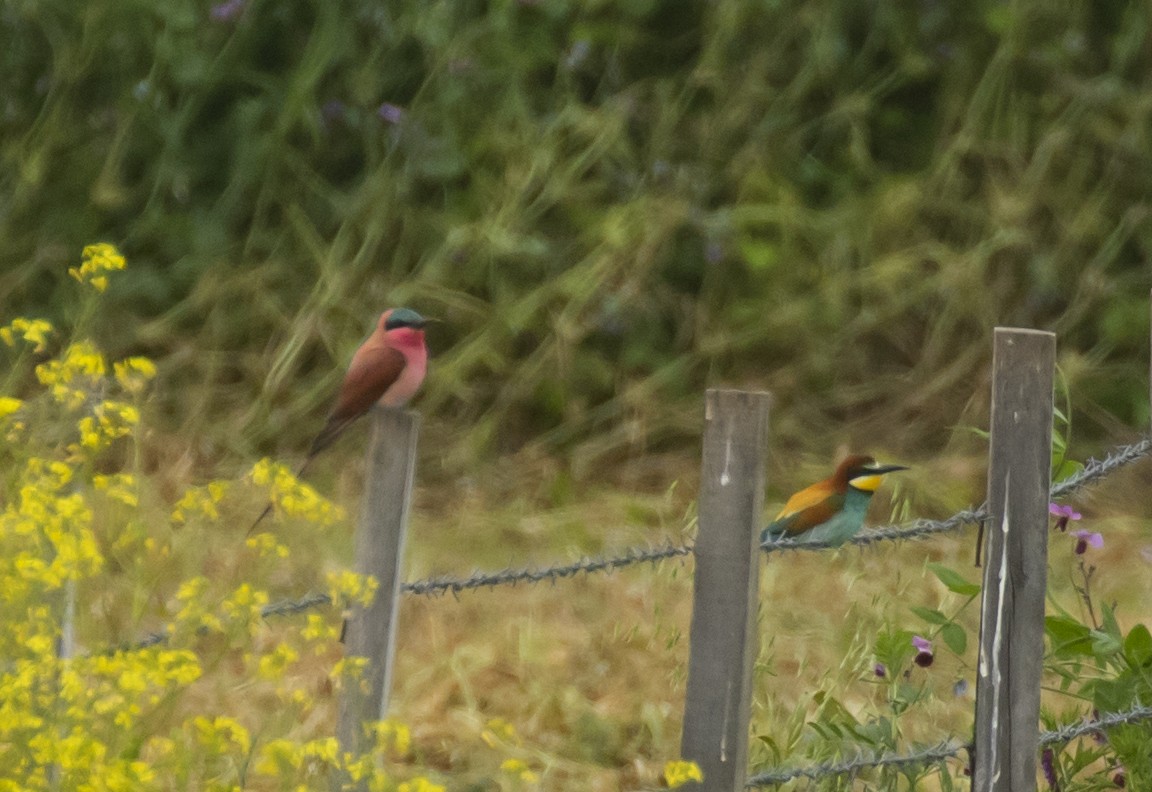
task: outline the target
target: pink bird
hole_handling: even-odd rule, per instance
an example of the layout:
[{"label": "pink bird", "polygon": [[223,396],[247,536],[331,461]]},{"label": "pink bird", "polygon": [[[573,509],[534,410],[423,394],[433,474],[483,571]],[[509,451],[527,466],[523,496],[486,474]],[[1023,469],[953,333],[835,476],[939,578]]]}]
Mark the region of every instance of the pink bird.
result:
[{"label": "pink bird", "polygon": [[[374,331],[354,354],[341,386],[336,402],[324,426],[314,440],[297,475],[301,476],[316,456],[330,445],[357,419],[364,414],[375,404],[391,408],[403,406],[415,395],[425,377],[427,366],[427,353],[424,330],[427,320],[409,308],[397,308],[383,312]],[[270,503],[250,528],[249,535],[271,511],[274,505]]]}]

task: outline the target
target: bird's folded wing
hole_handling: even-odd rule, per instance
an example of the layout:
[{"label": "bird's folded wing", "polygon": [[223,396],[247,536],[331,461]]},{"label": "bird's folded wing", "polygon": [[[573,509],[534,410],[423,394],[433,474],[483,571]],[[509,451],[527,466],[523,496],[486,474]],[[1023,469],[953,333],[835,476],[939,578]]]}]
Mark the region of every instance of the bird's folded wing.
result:
[{"label": "bird's folded wing", "polygon": [[315,439],[309,452],[309,456],[315,455],[332,443],[354,420],[365,413],[399,377],[405,367],[405,359],[402,353],[390,346],[362,346],[354,356],[342,384],[337,402],[324,427]]},{"label": "bird's folded wing", "polygon": [[793,536],[803,533],[832,518],[843,508],[844,497],[830,488],[818,485],[813,485],[793,495],[773,522],[773,533],[781,533]]}]

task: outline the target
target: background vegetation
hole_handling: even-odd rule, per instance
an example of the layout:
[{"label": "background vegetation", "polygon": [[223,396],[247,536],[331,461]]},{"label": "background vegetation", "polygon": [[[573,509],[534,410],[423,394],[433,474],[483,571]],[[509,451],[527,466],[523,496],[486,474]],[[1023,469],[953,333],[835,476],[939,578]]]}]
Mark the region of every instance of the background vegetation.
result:
[{"label": "background vegetation", "polygon": [[890,448],[937,451],[983,382],[991,328],[998,322],[1058,331],[1064,371],[1091,432],[1147,419],[1143,370],[1129,363],[1145,346],[1152,106],[1148,7],[1138,3],[971,2],[683,2],[679,0],[362,2],[63,2],[12,1],[2,11],[0,150],[0,301],[51,316],[62,311],[60,262],[94,239],[117,242],[136,270],[112,291],[115,316],[139,322],[140,332],[102,338],[111,353],[145,352],[158,360],[168,422],[207,454],[300,450],[326,402],[349,352],[380,308],[402,302],[445,321],[431,333],[436,363],[421,409],[446,424],[456,470],[476,463],[475,451],[516,449],[533,440],[571,460],[578,474],[644,449],[693,446],[702,387],[722,383],[764,386],[779,395],[775,430],[781,441],[827,457],[834,442],[865,442],[883,428]]},{"label": "background vegetation", "polygon": [[[703,388],[723,384],[773,390],[771,502],[813,479],[846,447],[917,461],[895,489],[896,514],[935,514],[980,500],[983,427],[991,328],[1005,323],[1057,331],[1076,458],[1147,423],[1148,256],[1152,241],[1152,7],[1130,2],[765,0],[710,3],[691,0],[234,0],[228,1],[4,0],[0,15],[0,319],[47,317],[61,330],[37,361],[90,334],[113,360],[141,354],[158,365],[129,469],[147,480],[162,519],[189,485],[240,477],[260,454],[297,459],[321,420],[348,356],[381,308],[403,303],[444,321],[429,330],[434,365],[417,407],[426,415],[412,560],[414,574],[540,559],[677,535],[691,507]],[[456,775],[493,773],[484,724],[493,715],[517,724],[526,742],[510,751],[534,764],[551,788],[606,788],[648,781],[677,748],[687,578],[658,571],[528,595],[410,605],[396,696],[424,766]],[[966,565],[971,549],[962,541],[927,551],[915,545],[890,556],[803,560],[768,574],[765,596],[788,601],[768,630],[761,675],[788,679],[757,702],[762,764],[807,746],[816,757],[836,752],[835,739],[808,741],[805,722],[848,717],[789,691],[821,690],[850,714],[888,700],[863,692],[881,634],[928,628],[903,606],[954,607],[922,562]],[[205,530],[219,545],[209,554],[196,536],[171,568],[181,576],[216,575],[236,591],[249,571],[232,558],[259,493]],[[111,282],[95,317],[78,310],[68,272],[85,243],[113,241],[132,264]],[[348,563],[347,531],[321,533],[304,524],[283,529],[295,565],[275,582],[314,581]],[[1142,563],[1132,551],[1146,523],[1117,516],[1139,510],[1148,481],[1138,475],[1087,506],[1129,540],[1104,548],[1116,565]],[[117,638],[157,626],[163,597],[121,576],[117,603],[150,597],[157,609],[111,606],[89,630]],[[876,739],[963,733],[971,707],[942,675],[928,716]],[[316,472],[318,487],[355,513],[356,451],[342,444]],[[1133,579],[1120,574],[1098,581],[1127,631],[1146,609]],[[232,704],[239,677],[206,677],[200,702],[219,713]],[[844,617],[803,603],[850,602],[858,630],[829,639]],[[34,398],[37,380],[12,362],[8,396]],[[299,738],[330,733],[322,704]],[[969,668],[962,656],[938,664],[959,679]],[[1076,603],[1072,572],[1062,575],[1066,608]],[[461,536],[477,537],[467,559],[457,559]],[[301,675],[329,673],[329,656]],[[599,623],[607,600],[620,610]]]}]

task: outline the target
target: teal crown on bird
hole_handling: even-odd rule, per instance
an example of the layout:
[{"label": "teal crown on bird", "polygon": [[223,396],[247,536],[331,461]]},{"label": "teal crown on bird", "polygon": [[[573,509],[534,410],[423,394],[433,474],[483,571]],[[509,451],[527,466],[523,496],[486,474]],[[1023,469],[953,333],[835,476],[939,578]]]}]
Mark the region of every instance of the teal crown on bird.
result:
[{"label": "teal crown on bird", "polygon": [[384,314],[384,329],[388,331],[404,327],[419,329],[423,329],[429,320],[413,310],[405,307],[401,307],[390,310]]},{"label": "teal crown on bird", "polygon": [[833,475],[792,495],[776,518],[762,532],[761,541],[774,541],[783,537],[805,542],[827,542],[835,545],[845,543],[860,531],[873,494],[879,486],[885,474],[907,469],[904,465],[878,464],[873,457],[865,455],[850,455],[841,461]]}]

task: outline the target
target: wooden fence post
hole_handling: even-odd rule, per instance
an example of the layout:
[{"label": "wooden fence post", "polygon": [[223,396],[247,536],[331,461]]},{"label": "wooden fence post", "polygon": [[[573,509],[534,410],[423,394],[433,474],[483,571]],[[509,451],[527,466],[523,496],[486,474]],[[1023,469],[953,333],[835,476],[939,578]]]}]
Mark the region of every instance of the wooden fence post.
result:
[{"label": "wooden fence post", "polygon": [[383,719],[388,709],[395,640],[397,609],[400,596],[401,568],[413,480],[420,418],[416,413],[376,407],[371,412],[371,435],[366,459],[365,488],[355,542],[356,572],[373,576],[380,584],[370,606],[355,605],[347,624],[345,637],[346,657],[366,657],[369,662],[359,686],[350,680],[342,692],[337,736],[341,751],[359,754],[365,745],[364,722]]},{"label": "wooden fence post", "polygon": [[1055,336],[1051,333],[1025,329],[995,328],[994,341],[986,536],[977,685],[973,792],[1035,792],[1043,652],[1049,492],[1050,488]]},{"label": "wooden fence post", "polygon": [[713,792],[736,792],[743,789],[747,772],[752,666],[758,651],[757,614],[759,595],[759,537],[764,485],[764,450],[770,398],[768,393],[710,389],[706,394],[702,468],[699,501],[698,537],[695,546],[694,593],[686,699],[680,756],[699,764],[704,780],[696,788]]}]

